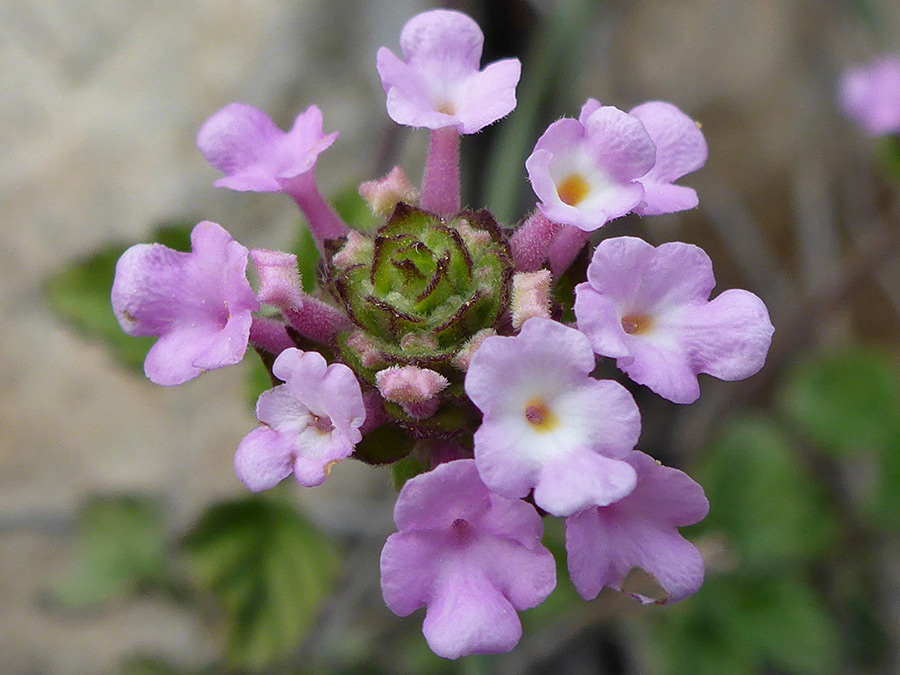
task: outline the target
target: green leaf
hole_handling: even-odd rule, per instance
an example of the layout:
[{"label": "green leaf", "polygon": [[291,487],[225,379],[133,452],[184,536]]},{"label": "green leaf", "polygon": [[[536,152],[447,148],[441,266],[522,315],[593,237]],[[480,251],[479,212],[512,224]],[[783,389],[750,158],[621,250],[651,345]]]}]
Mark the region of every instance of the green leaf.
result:
[{"label": "green leaf", "polygon": [[78,534],[79,560],[54,587],[52,593],[53,599],[66,606],[79,607],[94,605],[122,597],[143,587],[163,583],[167,578],[167,551],[163,519],[157,506],[148,500],[127,496],[94,498],[79,513]]},{"label": "green leaf", "polygon": [[349,186],[343,190],[331,201],[335,210],[344,221],[353,228],[362,232],[373,232],[381,223],[381,219],[374,215],[366,202],[360,195],[357,187]]},{"label": "green leaf", "polygon": [[425,472],[425,468],[420,460],[414,454],[410,454],[391,465],[393,487],[399,492],[408,480],[420,474]]},{"label": "green leaf", "polygon": [[304,292],[311,293],[316,290],[317,278],[317,268],[320,258],[319,253],[308,227],[303,226],[299,228],[299,234],[297,240],[291,250],[297,255],[298,269],[301,279],[302,288]]},{"label": "green leaf", "polygon": [[517,92],[518,101],[516,113],[500,124],[499,135],[493,145],[486,173],[488,180],[484,202],[499,222],[509,222],[514,219],[521,192],[527,182],[523,180],[525,161],[542,130],[538,128],[541,123],[541,111],[546,106],[551,117],[563,114],[573,115],[574,111],[563,108],[570,100],[574,77],[560,77],[560,73],[577,72],[581,66],[581,58],[596,22],[592,20],[598,4],[592,0],[571,0],[557,3],[540,34],[536,35],[526,59],[528,64]]},{"label": "green leaf", "polygon": [[[117,245],[108,247],[86,258],[71,263],[47,279],[44,288],[45,296],[54,312],[88,338],[105,342],[115,357],[130,368],[141,371],[146,353],[155,341],[153,337],[130,337],[122,331],[112,311],[110,296],[117,261],[128,246]],[[152,239],[177,250],[190,250],[190,226],[174,224],[160,227]]]},{"label": "green leaf", "polygon": [[769,421],[750,418],[739,418],[726,426],[719,437],[709,448],[696,469],[697,480],[703,485],[711,505],[710,514],[698,530],[724,532],[734,547],[742,568],[783,570],[786,565],[807,562],[829,549],[835,534],[834,512],[823,488],[819,485],[777,427]]},{"label": "green leaf", "polygon": [[789,377],[781,392],[780,403],[787,415],[824,449],[844,455],[860,450],[881,446],[900,429],[900,383],[895,361],[876,352],[856,350],[811,359],[797,367]]},{"label": "green leaf", "polygon": [[185,671],[178,669],[162,659],[146,656],[135,656],[127,659],[122,665],[119,671],[120,675],[188,675]]},{"label": "green leaf", "polygon": [[655,655],[655,671],[661,673],[703,675],[747,675],[763,672],[774,666],[777,670],[798,675],[826,675],[840,671],[840,635],[835,623],[812,589],[799,578],[767,576],[754,578],[731,576],[708,580],[697,596],[665,611],[651,633],[651,647]]},{"label": "green leaf", "polygon": [[872,495],[868,502],[864,504],[866,512],[873,526],[895,533],[900,526],[900,431],[886,443],[877,455],[879,475]]},{"label": "green leaf", "polygon": [[332,543],[315,529],[290,504],[260,497],[253,497],[214,506],[205,514],[196,528],[184,541],[184,558],[191,578],[197,587],[212,594],[222,610],[227,630],[227,657],[232,666],[260,671],[295,650],[312,624],[337,575],[338,555]]},{"label": "green leaf", "polygon": [[259,397],[264,392],[276,386],[270,373],[271,362],[268,368],[263,358],[271,359],[274,363],[274,358],[270,356],[264,356],[258,351],[256,357],[247,359],[248,362],[246,380],[246,397],[249,404],[254,411]]},{"label": "green leaf", "polygon": [[892,134],[883,137],[879,139],[878,154],[881,161],[882,168],[887,174],[889,179],[893,181],[900,181],[900,135]]}]

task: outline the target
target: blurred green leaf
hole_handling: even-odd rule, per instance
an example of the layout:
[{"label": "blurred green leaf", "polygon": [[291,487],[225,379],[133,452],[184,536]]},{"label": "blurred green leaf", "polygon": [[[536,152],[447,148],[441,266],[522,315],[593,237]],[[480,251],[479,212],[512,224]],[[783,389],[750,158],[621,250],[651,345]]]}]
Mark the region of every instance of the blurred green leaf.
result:
[{"label": "blurred green leaf", "polygon": [[865,506],[872,525],[884,530],[896,532],[900,525],[900,430],[880,449],[877,455],[879,475],[876,485],[870,500]]},{"label": "blurred green leaf", "polygon": [[[598,4],[592,0],[571,0],[554,4],[554,9],[541,32],[536,37],[524,61],[530,65],[524,72],[517,92],[518,102],[515,114],[501,123],[500,133],[493,145],[486,174],[489,178],[484,203],[491,210],[498,222],[509,223],[514,219],[522,188],[526,185],[524,163],[542,130],[538,129],[542,108],[549,103],[552,108],[549,112],[553,117],[567,112],[558,108],[567,105],[573,77],[559,77],[572,69],[572,64],[577,64],[590,38],[590,32],[595,23],[592,19]],[[568,110],[570,116],[578,111]]]},{"label": "blurred green leaf", "polygon": [[408,480],[426,471],[420,460],[414,454],[410,454],[391,465],[393,487],[399,492]]},{"label": "blurred green leaf", "polygon": [[53,599],[67,606],[78,607],[94,605],[121,597],[142,587],[162,583],[167,579],[167,551],[163,519],[157,505],[147,500],[130,496],[94,498],[79,513],[78,534],[79,559],[76,564],[52,589]]},{"label": "blurred green leaf", "polygon": [[836,627],[814,592],[798,578],[776,576],[753,578],[731,576],[709,579],[699,593],[689,600],[668,610],[654,627],[651,637],[656,655],[655,670],[661,673],[703,675],[752,675],[773,666],[778,670],[799,675],[826,675],[838,672],[840,635]]},{"label": "blurred green leaf", "polygon": [[724,532],[734,547],[742,568],[783,570],[786,564],[807,562],[828,549],[834,539],[836,529],[833,510],[825,492],[801,462],[800,457],[773,423],[761,419],[739,418],[726,426],[716,441],[712,443],[696,468],[696,478],[704,487],[711,505],[710,515],[698,529]]},{"label": "blurred green leaf", "polygon": [[895,135],[891,134],[883,137],[879,139],[878,152],[882,167],[888,175],[888,178],[894,181],[900,181],[900,135]]},{"label": "blurred green leaf", "polygon": [[246,388],[247,400],[254,411],[259,397],[263,392],[273,388],[274,384],[269,371],[258,352],[255,357],[247,358],[248,363],[246,379]]},{"label": "blurred green leaf", "polygon": [[227,627],[227,653],[229,662],[235,667],[260,670],[291,653],[297,647],[312,624],[336,577],[339,560],[335,546],[287,503],[258,497],[253,497],[214,506],[205,514],[196,528],[185,540],[184,553],[189,575],[198,587],[212,594],[222,609]]},{"label": "blurred green leaf", "polygon": [[[113,313],[110,302],[110,295],[117,261],[127,247],[119,245],[106,248],[86,258],[73,262],[51,276],[46,281],[44,291],[51,308],[55,313],[88,338],[102,341],[109,347],[114,356],[130,368],[141,371],[146,353],[155,341],[153,337],[133,338],[122,331]],[[180,224],[164,225],[157,229],[152,239],[177,250],[190,250],[190,226]]]},{"label": "blurred green leaf", "polygon": [[357,187],[351,186],[339,192],[332,202],[334,209],[348,225],[362,232],[371,232],[382,223],[381,219],[374,215],[366,202],[360,195]]},{"label": "blurred green leaf", "polygon": [[297,255],[298,267],[301,279],[302,288],[304,292],[311,293],[316,290],[317,276],[317,267],[319,263],[320,257],[313,238],[308,228],[304,226],[299,229],[299,235],[291,251]]},{"label": "blurred green leaf", "polygon": [[900,381],[894,361],[874,351],[857,350],[815,358],[803,363],[790,374],[782,389],[780,402],[787,415],[824,449],[843,454],[884,445],[900,428]]},{"label": "blurred green leaf", "polygon": [[127,659],[122,665],[119,671],[120,675],[188,675],[188,673],[175,667],[161,659],[145,656],[136,656]]}]

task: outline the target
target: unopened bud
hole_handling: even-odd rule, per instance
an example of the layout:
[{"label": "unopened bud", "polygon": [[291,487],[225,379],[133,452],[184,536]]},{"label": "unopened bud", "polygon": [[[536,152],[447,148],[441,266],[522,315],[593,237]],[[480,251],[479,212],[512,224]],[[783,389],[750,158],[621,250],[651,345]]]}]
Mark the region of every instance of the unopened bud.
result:
[{"label": "unopened bud", "polygon": [[376,385],[384,398],[389,401],[400,405],[407,414],[417,419],[423,419],[432,416],[441,402],[436,396],[449,385],[449,381],[442,375],[432,370],[415,366],[393,366],[376,373]]},{"label": "unopened bud", "polygon": [[392,212],[399,201],[412,205],[418,204],[418,192],[409,181],[401,167],[396,166],[385,177],[362,183],[359,188],[359,192],[375,215],[386,216]]},{"label": "unopened bud", "polygon": [[513,326],[517,330],[531,317],[550,318],[550,296],[551,274],[549,270],[543,269],[533,272],[521,272],[514,274],[512,281],[511,308]]},{"label": "unopened bud", "polygon": [[259,289],[257,296],[259,302],[275,306],[284,309],[298,309],[302,304],[302,289],[296,255],[288,253],[263,249],[254,249],[249,252],[256,271],[259,284]]}]

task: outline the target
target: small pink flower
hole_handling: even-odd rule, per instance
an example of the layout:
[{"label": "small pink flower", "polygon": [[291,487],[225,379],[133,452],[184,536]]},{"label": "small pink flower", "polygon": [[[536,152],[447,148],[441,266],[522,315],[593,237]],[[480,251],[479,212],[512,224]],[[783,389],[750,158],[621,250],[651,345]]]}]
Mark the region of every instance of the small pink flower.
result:
[{"label": "small pink flower", "polygon": [[579,594],[586,599],[594,599],[605,586],[621,591],[621,585],[632,568],[637,567],[652,575],[667,593],[665,598],[656,600],[635,594],[642,602],[677,602],[695,593],[703,582],[704,562],[697,549],[680,535],[677,528],[697,523],[707,515],[709,505],[701,487],[681,471],[663,466],[645,454],[635,451],[626,459],[638,474],[637,486],[632,493],[615,503],[607,506],[591,508],[566,519],[566,545],[570,575]]},{"label": "small pink flower", "polygon": [[578,120],[565,118],[553,123],[538,140],[526,166],[533,189],[539,200],[539,208],[551,221],[576,227],[585,231],[592,231],[638,207],[644,197],[644,189],[639,179],[653,168],[656,158],[656,148],[640,119],[611,106],[602,106],[592,98],[584,106]]},{"label": "small pink flower", "polygon": [[377,53],[377,67],[387,98],[388,115],[399,124],[420,128],[437,129],[452,127],[462,134],[474,133],[503,117],[513,110],[516,104],[515,89],[520,76],[521,66],[517,59],[506,59],[495,62],[479,70],[484,36],[477,24],[465,14],[448,10],[432,10],[418,15],[409,20],[402,30],[400,43],[404,59],[400,59],[389,49],[382,47]]},{"label": "small pink flower", "polygon": [[360,386],[352,371],[343,364],[328,365],[319,353],[290,348],[283,351],[274,362],[272,373],[286,383],[263,393],[257,403],[257,416],[262,425],[245,437],[239,446],[235,458],[235,469],[240,480],[253,492],[270,489],[293,472],[300,485],[317,486],[324,482],[333,464],[351,455],[354,447],[363,438],[359,429],[367,417]]},{"label": "small pink flower", "polygon": [[704,166],[708,156],[708,148],[702,132],[696,122],[670,103],[658,101],[650,101],[634,108],[628,113],[641,121],[656,147],[656,160],[653,168],[639,179],[644,188],[644,198],[634,211],[640,215],[659,215],[695,208],[699,202],[696,191],[691,188],[673,184],[675,180]]},{"label": "small pink flower", "polygon": [[765,304],[755,295],[745,290],[727,290],[710,302],[709,297],[715,285],[711,261],[702,249],[679,241],[655,247],[633,236],[606,239],[597,246],[587,273],[587,282],[576,286],[575,312],[579,328],[589,339],[596,354],[618,359],[616,364],[633,380],[648,387],[661,396],[677,403],[691,403],[700,396],[697,375],[702,372],[727,381],[744,379],[758,372],[763,366],[774,331]]},{"label": "small pink flower", "polygon": [[246,352],[253,312],[260,307],[246,277],[248,250],[236,241],[218,224],[204,220],[191,233],[192,253],[180,252],[159,244],[138,244],[128,249],[118,261],[111,296],[113,310],[123,330],[131,336],[155,336],[159,338],[147,355],[144,365],[145,374],[154,383],[167,386],[178,385],[207,371],[238,363]]},{"label": "small pink flower", "polygon": [[427,608],[422,630],[431,649],[441,657],[455,659],[468,654],[508,652],[519,642],[522,628],[516,612],[538,606],[557,584],[553,554],[541,545],[542,523],[535,509],[524,501],[507,499],[490,492],[480,480],[473,460],[464,459],[441,464],[431,471],[410,479],[400,492],[393,515],[399,531],[388,538],[381,555],[381,587],[386,604],[394,613],[405,617],[423,606]]},{"label": "small pink flower", "polygon": [[568,516],[594,505],[606,505],[622,498],[633,490],[637,475],[624,459],[635,446],[641,429],[638,407],[626,389],[612,380],[594,380],[590,375],[596,363],[588,340],[578,331],[548,319],[533,318],[526,321],[520,334],[514,337],[488,337],[473,356],[465,380],[465,391],[484,416],[474,438],[474,456],[481,478],[492,491],[509,498],[522,498],[534,489],[534,503],[555,516]]},{"label": "small pink flower", "polygon": [[870,135],[900,134],[900,55],[881,56],[869,65],[849,69],[841,78],[839,92],[839,102],[844,113],[856,122]]},{"label": "small pink flower", "polygon": [[288,132],[281,131],[263,111],[244,103],[231,103],[216,113],[203,124],[197,136],[197,145],[209,164],[226,175],[214,185],[240,191],[267,192],[289,192],[289,183],[313,170],[319,155],[330,146],[338,136],[337,132],[324,135],[322,112],[314,105],[296,117],[293,128]]}]

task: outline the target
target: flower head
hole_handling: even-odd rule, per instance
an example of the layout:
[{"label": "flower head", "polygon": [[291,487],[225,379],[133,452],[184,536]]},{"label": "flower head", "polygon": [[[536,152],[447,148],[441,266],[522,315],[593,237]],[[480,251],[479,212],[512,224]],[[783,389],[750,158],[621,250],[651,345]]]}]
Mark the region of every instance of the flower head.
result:
[{"label": "flower head", "polygon": [[540,201],[538,206],[550,220],[588,231],[596,230],[610,220],[625,215],[640,204],[644,196],[644,188],[638,180],[652,169],[656,160],[656,148],[640,119],[611,106],[602,106],[596,101],[590,100],[583,106],[579,120],[565,118],[551,124],[537,142],[531,155],[525,162],[532,187]]},{"label": "flower head", "polygon": [[483,481],[491,490],[509,498],[525,497],[533,487],[535,503],[553,515],[567,516],[593,505],[606,505],[624,497],[634,488],[636,477],[633,469],[622,460],[635,447],[640,431],[640,415],[632,396],[617,382],[590,378],[595,360],[588,341],[580,332],[548,319],[533,318],[526,321],[520,334],[514,337],[488,337],[471,359],[465,382],[466,393],[483,414],[483,420],[474,437],[474,458]]},{"label": "flower head", "polygon": [[218,224],[205,221],[195,226],[191,234],[192,252],[176,251],[160,244],[138,244],[128,249],[118,261],[111,296],[112,307],[122,329],[131,336],[155,336],[159,338],[147,355],[144,365],[146,375],[154,383],[167,386],[180,384],[206,371],[238,363],[246,352],[253,312],[260,307],[246,277],[248,250],[236,241]]},{"label": "flower head", "polygon": [[606,239],[597,246],[588,270],[588,281],[576,287],[575,312],[579,329],[588,337],[595,353],[617,359],[617,365],[632,379],[675,403],[691,403],[699,397],[698,373],[706,373],[723,380],[741,380],[754,374],[763,366],[774,331],[765,304],[755,295],[745,290],[729,290],[708,301],[715,282],[709,257],[699,247],[679,242],[667,243],[656,248],[636,237]]},{"label": "flower head", "polygon": [[900,133],[900,55],[881,57],[869,65],[849,69],[841,79],[839,93],[840,105],[845,114],[856,122],[871,136]]},{"label": "flower head", "polygon": [[513,648],[521,637],[521,626],[516,611],[536,607],[550,594],[556,583],[554,556],[541,545],[542,523],[532,505],[493,494],[482,483],[472,460],[446,462],[433,470],[410,479],[400,492],[393,515],[399,531],[388,538],[381,556],[381,585],[386,605],[401,617],[427,606],[423,631],[430,647],[436,654],[453,660],[467,654],[507,652]]},{"label": "flower head", "polygon": [[[681,471],[663,466],[642,452],[634,451],[626,460],[637,472],[637,485],[633,492],[616,503],[607,506],[591,508],[566,519],[566,544],[570,575],[579,594],[586,599],[594,599],[605,586],[620,590],[623,581],[632,568],[637,567],[652,575],[666,592],[666,597],[656,602],[676,602],[693,594],[701,585],[704,574],[704,562],[697,549],[680,535],[677,528],[697,523],[707,515],[709,505],[701,487]],[[635,594],[644,603],[655,600]]]},{"label": "flower head", "polygon": [[293,472],[301,485],[316,486],[324,482],[332,464],[349,456],[362,437],[359,428],[365,420],[366,414],[360,387],[352,371],[343,364],[328,364],[319,353],[290,348],[282,352],[275,361],[272,370],[273,374],[286,383],[263,393],[257,403],[257,416],[262,425],[245,437],[239,446],[235,458],[236,474],[252,492],[271,488]]},{"label": "flower head", "polygon": [[694,189],[673,184],[675,180],[702,167],[708,158],[708,148],[702,132],[695,122],[672,104],[659,101],[650,101],[634,108],[628,113],[641,121],[656,147],[656,160],[653,168],[638,180],[644,188],[644,198],[634,211],[640,215],[658,215],[690,209],[698,205],[698,197]]},{"label": "flower head", "polygon": [[297,117],[290,132],[282,132],[263,111],[246,104],[232,102],[216,113],[203,124],[197,136],[197,146],[210,164],[225,174],[214,185],[240,191],[267,192],[287,191],[289,183],[313,170],[319,155],[331,145],[338,136],[337,132],[327,135],[323,134],[323,117],[318,107],[311,106]]},{"label": "flower head", "polygon": [[377,53],[377,67],[387,98],[388,115],[398,124],[435,130],[451,126],[464,135],[474,133],[503,117],[513,110],[516,104],[515,89],[520,76],[521,66],[517,58],[496,61],[479,71],[484,36],[477,24],[465,14],[448,10],[433,10],[417,15],[408,21],[402,31],[400,41],[403,57],[402,61],[389,49],[382,47]]}]

